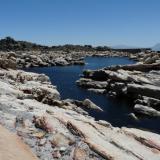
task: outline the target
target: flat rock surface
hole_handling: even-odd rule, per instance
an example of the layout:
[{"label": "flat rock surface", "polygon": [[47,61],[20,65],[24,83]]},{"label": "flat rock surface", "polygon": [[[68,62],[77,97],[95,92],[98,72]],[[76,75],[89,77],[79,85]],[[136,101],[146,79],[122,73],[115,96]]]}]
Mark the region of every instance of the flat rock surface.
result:
[{"label": "flat rock surface", "polygon": [[[117,128],[104,121],[95,121],[95,119],[87,115],[84,115],[72,109],[73,107],[71,103],[67,103],[65,107],[58,107],[55,102],[50,104],[50,94],[57,93],[56,88],[50,85],[49,79],[37,74],[32,74],[32,76],[28,73],[21,71],[7,70],[1,70],[0,87],[0,123],[11,131],[16,133],[31,149],[37,156],[40,160],[65,159],[84,159],[88,160],[92,159],[99,160],[107,159],[112,160],[114,159],[119,160],[160,160],[160,135],[147,131],[129,128]],[[41,96],[45,99],[49,101],[39,101],[33,94],[33,92],[28,92],[22,89],[25,86],[26,82],[32,84],[39,83],[41,89],[44,85],[47,92]],[[16,153],[20,144],[16,142],[12,148],[13,140],[5,134],[0,136],[4,137],[1,142],[6,143],[9,150],[10,146],[16,155]],[[21,156],[25,159],[34,159],[29,151],[23,153],[23,148],[19,150],[20,154],[28,154]],[[5,149],[4,145],[0,145],[2,154]],[[61,100],[57,101],[57,97],[56,100],[57,104],[63,104]],[[11,76],[14,71],[14,75],[20,75],[15,77]],[[6,135],[9,139],[4,142]],[[39,95],[42,92],[35,92]],[[38,85],[36,85],[36,89],[38,89]],[[51,92],[53,88],[54,92]],[[11,155],[9,154],[5,156]],[[27,157],[31,156],[31,158]]]},{"label": "flat rock surface", "polygon": [[28,146],[24,144],[20,138],[16,135],[12,133],[11,133],[6,129],[0,125],[0,159],[3,160],[34,160],[38,160],[38,158],[33,154]]}]

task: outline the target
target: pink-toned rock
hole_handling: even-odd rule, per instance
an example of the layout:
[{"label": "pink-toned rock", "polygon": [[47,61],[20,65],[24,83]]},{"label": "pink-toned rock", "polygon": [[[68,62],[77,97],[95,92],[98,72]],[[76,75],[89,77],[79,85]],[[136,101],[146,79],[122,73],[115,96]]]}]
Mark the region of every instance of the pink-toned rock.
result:
[{"label": "pink-toned rock", "polygon": [[74,153],[73,160],[85,160],[86,159],[88,155],[87,155],[86,151],[80,148],[75,148]]},{"label": "pink-toned rock", "polygon": [[34,117],[33,122],[33,124],[34,122],[36,127],[41,129],[47,132],[52,132],[53,130],[52,126],[50,124],[47,120],[47,118],[43,116],[44,117]]},{"label": "pink-toned rock", "polygon": [[21,141],[19,137],[11,133],[7,130],[1,126],[0,127],[0,159],[3,160],[23,160],[21,159],[26,160],[38,160],[38,159],[31,151],[28,146],[27,146]]}]

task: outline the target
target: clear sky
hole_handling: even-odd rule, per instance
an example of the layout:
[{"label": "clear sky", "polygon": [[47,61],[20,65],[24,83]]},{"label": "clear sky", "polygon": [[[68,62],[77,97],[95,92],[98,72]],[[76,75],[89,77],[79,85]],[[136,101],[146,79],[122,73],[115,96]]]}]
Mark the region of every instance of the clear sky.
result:
[{"label": "clear sky", "polygon": [[0,0],[0,38],[10,36],[19,40],[26,40],[43,44],[51,45],[66,44],[82,44],[103,45],[107,45],[111,46],[123,44],[133,46],[149,47],[160,42],[160,0]]}]

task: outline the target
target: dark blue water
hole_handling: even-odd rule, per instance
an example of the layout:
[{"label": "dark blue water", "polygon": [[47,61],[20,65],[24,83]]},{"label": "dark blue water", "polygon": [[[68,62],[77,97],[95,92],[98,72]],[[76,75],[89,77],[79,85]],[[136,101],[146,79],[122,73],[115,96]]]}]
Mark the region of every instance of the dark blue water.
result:
[{"label": "dark blue water", "polygon": [[43,73],[49,76],[52,83],[57,86],[58,91],[60,92],[62,100],[63,99],[68,99],[66,98],[81,100],[88,98],[103,109],[105,111],[103,112],[99,112],[91,111],[90,114],[91,115],[97,119],[107,120],[108,122],[112,123],[113,126],[117,126],[122,127],[120,126],[136,127],[140,128],[149,129],[158,132],[160,131],[160,128],[158,128],[157,123],[158,121],[155,119],[149,119],[145,118],[140,121],[135,121],[128,116],[129,113],[133,112],[133,103],[128,101],[124,99],[112,99],[105,95],[95,94],[97,93],[90,92],[85,89],[78,87],[75,82],[81,77],[78,77],[82,74],[83,70],[90,69],[99,69],[108,66],[120,64],[131,64],[135,63],[135,62],[127,58],[111,57],[113,58],[97,57],[87,57],[85,60],[87,64],[83,66],[67,66],[63,67],[59,66],[52,67],[32,68],[27,69],[27,71],[30,71],[38,73]]}]

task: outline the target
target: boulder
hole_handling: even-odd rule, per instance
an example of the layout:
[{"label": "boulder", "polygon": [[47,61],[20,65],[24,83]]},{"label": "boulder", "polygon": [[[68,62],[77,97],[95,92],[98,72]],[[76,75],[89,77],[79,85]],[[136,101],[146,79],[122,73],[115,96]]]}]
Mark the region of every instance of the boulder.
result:
[{"label": "boulder", "polygon": [[117,94],[115,95],[123,96],[121,95],[126,95],[127,93],[127,88],[125,84],[125,83],[120,82],[116,82],[114,83],[110,83],[109,88],[108,86],[108,91],[113,92],[111,93],[115,92]]},{"label": "boulder", "polygon": [[147,105],[148,106],[160,111],[160,99],[157,99],[149,97],[143,96],[143,100],[140,101],[142,101],[141,105],[142,103]]},{"label": "boulder", "polygon": [[25,93],[27,94],[31,94],[33,97],[35,99],[41,102],[52,105],[54,102],[54,100],[58,100],[60,99],[60,95],[56,88],[50,85],[44,84],[43,86],[38,82],[29,81],[24,84],[19,85],[19,89]]},{"label": "boulder", "polygon": [[87,159],[88,155],[84,149],[76,147],[74,150],[74,152],[73,159],[76,160],[83,160]]},{"label": "boulder", "polygon": [[157,62],[155,61],[159,59],[159,57],[160,56],[156,55],[152,57],[147,57],[149,58],[145,59],[144,64],[151,64]]},{"label": "boulder", "polygon": [[134,96],[141,94],[139,95],[151,97],[154,98],[160,99],[160,87],[152,85],[146,84],[142,85],[136,84],[127,84],[127,93],[132,95],[136,95]]},{"label": "boulder", "polygon": [[53,147],[69,147],[69,145],[71,145],[75,143],[75,141],[74,140],[69,138],[70,137],[66,137],[63,133],[56,133],[53,138],[51,142]]},{"label": "boulder", "polygon": [[160,112],[150,107],[144,106],[145,105],[136,104],[134,107],[135,112],[149,116],[154,117],[160,117]]},{"label": "boulder", "polygon": [[102,89],[106,89],[108,85],[108,82],[106,81],[95,81],[90,79],[84,78],[80,78],[80,80],[76,81],[77,84],[82,87],[87,88]]},{"label": "boulder", "polygon": [[90,88],[87,90],[98,94],[105,94],[106,93],[106,89],[100,89]]},{"label": "boulder", "polygon": [[55,64],[61,66],[65,66],[70,64],[63,58],[61,57],[55,59]]},{"label": "boulder", "polygon": [[82,104],[83,104],[83,106],[87,109],[96,110],[100,111],[104,111],[102,109],[95,104],[90,100],[89,99],[85,99]]},{"label": "boulder", "polygon": [[11,68],[12,69],[16,69],[16,60],[12,59],[13,58],[9,59],[0,58],[0,68],[6,69]]},{"label": "boulder", "polygon": [[127,65],[119,65],[108,67],[105,68],[105,70],[117,71],[117,70],[121,69],[131,71],[135,71],[133,70],[139,71],[143,71],[144,72],[154,70],[160,70],[160,66],[159,63],[147,64],[143,64],[139,63],[141,64],[135,63],[137,64]]},{"label": "boulder", "polygon": [[137,116],[136,117],[135,113],[131,113],[127,115],[132,119],[132,120],[137,121],[139,120]]}]

